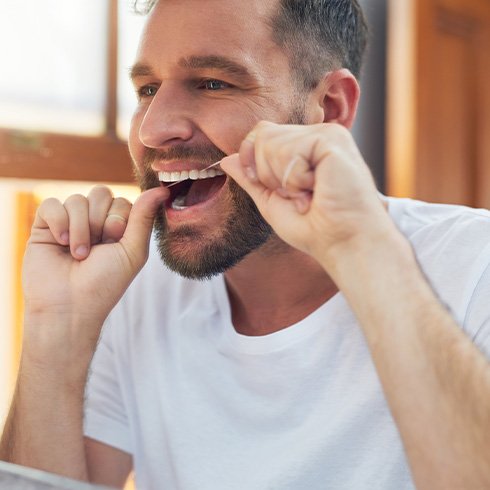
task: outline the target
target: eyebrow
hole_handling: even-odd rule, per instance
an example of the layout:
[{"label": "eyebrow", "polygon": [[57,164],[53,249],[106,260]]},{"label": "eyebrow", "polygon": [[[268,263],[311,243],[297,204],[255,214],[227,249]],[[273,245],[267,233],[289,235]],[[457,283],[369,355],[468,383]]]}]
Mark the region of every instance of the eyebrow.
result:
[{"label": "eyebrow", "polygon": [[153,76],[153,71],[149,65],[144,63],[138,62],[131,67],[129,71],[129,75],[130,79],[134,81],[136,78],[148,76]]},{"label": "eyebrow", "polygon": [[209,55],[207,56],[192,56],[188,58],[184,58],[180,59],[178,64],[183,68],[196,69],[206,69],[204,68],[220,70],[227,73],[231,76],[242,78],[247,78],[251,79],[256,77],[243,65],[228,58],[223,56],[213,55]]},{"label": "eyebrow", "polygon": [[[209,55],[205,56],[193,56],[186,58],[182,58],[178,61],[178,65],[183,68],[190,69],[215,69],[224,72],[233,77],[249,80],[255,80],[256,76],[243,65],[228,58],[223,56],[213,55]],[[138,62],[130,68],[130,79],[133,80],[139,77],[152,76],[155,74],[149,64]]]}]

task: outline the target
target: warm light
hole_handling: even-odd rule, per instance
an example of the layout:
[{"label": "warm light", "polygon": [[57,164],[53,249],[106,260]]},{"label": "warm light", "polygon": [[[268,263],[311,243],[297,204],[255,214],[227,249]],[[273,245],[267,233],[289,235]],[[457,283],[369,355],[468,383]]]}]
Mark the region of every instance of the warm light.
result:
[{"label": "warm light", "polygon": [[100,134],[104,128],[106,68],[106,40],[108,5],[107,0],[24,0],[20,2],[3,2],[0,18],[0,44],[2,48],[2,62],[0,80],[0,126],[82,134]]},{"label": "warm light", "polygon": [[[78,194],[87,195],[94,186],[94,183],[78,182],[71,183],[66,182],[60,183],[58,182],[46,181],[33,186],[32,191],[38,201],[42,201],[50,197],[54,197],[58,199],[62,202],[68,197],[73,194]],[[107,184],[111,189],[115,197],[124,197],[133,203],[140,193],[140,192],[138,187],[129,185],[119,185]]]},{"label": "warm light", "polygon": [[[22,223],[18,221],[17,198],[20,193],[31,195],[35,201],[40,202],[49,197],[54,197],[63,202],[69,196],[76,193],[86,195],[95,184],[84,182],[67,182],[8,180],[0,180],[0,220],[3,232],[0,244],[0,268],[2,272],[0,286],[0,433],[8,408],[13,388],[18,360],[18,340],[20,336],[20,328],[16,306],[20,304],[20,292],[16,287],[16,282],[21,275],[20,264],[17,264],[15,258],[19,255],[19,261],[22,256],[19,251],[25,243],[16,243],[18,230],[22,225],[25,229],[29,216],[25,216],[25,220],[21,217]],[[115,197],[124,197],[132,202],[136,199],[140,192],[136,186],[124,185],[109,185]],[[26,227],[25,234],[30,233]]]},{"label": "warm light", "polygon": [[133,3],[126,0],[119,0],[119,32],[118,41],[119,45],[118,58],[118,113],[117,130],[118,136],[122,139],[128,139],[130,121],[135,108],[137,99],[132,85],[129,79],[129,70],[134,63],[141,33],[145,20],[145,16],[135,14],[129,6]]}]

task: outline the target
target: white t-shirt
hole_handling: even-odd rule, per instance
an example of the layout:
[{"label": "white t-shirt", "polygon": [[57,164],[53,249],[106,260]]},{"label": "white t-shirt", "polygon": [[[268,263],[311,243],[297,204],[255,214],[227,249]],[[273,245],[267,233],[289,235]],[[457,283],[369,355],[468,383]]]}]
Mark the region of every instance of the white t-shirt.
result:
[{"label": "white t-shirt", "polygon": [[[315,490],[319,489],[352,490],[400,490],[413,488],[401,441],[385,400],[363,334],[341,292],[299,323],[273,334],[260,337],[238,335],[230,321],[230,309],[223,276],[207,282],[189,281],[167,271],[153,249],[150,260],[108,318],[93,362],[87,390],[85,432],[88,436],[133,454],[137,487],[142,490],[160,489],[199,490]],[[389,199],[391,216],[413,244],[425,274],[464,330],[488,354],[490,350],[490,271],[490,212],[453,206],[433,205],[402,199]]]}]

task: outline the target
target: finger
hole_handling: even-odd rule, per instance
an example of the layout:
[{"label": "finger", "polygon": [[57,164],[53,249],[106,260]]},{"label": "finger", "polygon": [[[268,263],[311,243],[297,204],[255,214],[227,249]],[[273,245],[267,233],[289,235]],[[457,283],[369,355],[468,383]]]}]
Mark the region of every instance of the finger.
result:
[{"label": "finger", "polygon": [[309,210],[311,206],[312,198],[312,193],[310,192],[301,192],[293,198],[293,199],[296,209],[299,214],[306,214]]},{"label": "finger", "polygon": [[169,190],[163,187],[157,187],[143,192],[134,203],[131,210],[125,232],[119,243],[123,245],[130,259],[135,267],[141,266],[146,259],[148,252],[148,248],[154,220],[157,212],[162,212],[161,207],[170,194]]},{"label": "finger", "polygon": [[309,161],[308,155],[311,144],[311,138],[303,126],[279,125],[268,123],[259,135],[257,144],[256,159],[260,159],[259,166],[259,175],[262,162],[267,173],[259,177],[271,190],[279,187],[290,188],[294,190],[311,190],[314,184],[313,173],[313,167]]},{"label": "finger", "polygon": [[[305,155],[302,154],[305,146],[305,136],[304,127],[288,125],[288,126],[262,121],[256,127],[252,132],[254,145],[255,171],[259,180],[271,190],[287,187],[286,182],[294,191],[305,190],[312,190],[314,182],[313,169]],[[240,152],[240,156],[245,166],[250,157],[245,153],[250,151],[246,143],[251,141],[249,133]]]},{"label": "finger", "polygon": [[[237,183],[253,200],[262,215],[274,229],[279,236],[285,236],[279,232],[287,227],[297,230],[301,228],[303,218],[299,215],[306,213],[310,207],[311,199],[311,193],[297,193],[292,196],[290,192],[279,189],[275,190],[271,190],[266,187],[259,181],[251,181],[246,175],[238,153],[224,158],[221,163],[221,167],[230,177],[234,179]],[[287,216],[287,225],[284,224],[284,217]],[[282,197],[281,192],[286,193],[287,197]]]},{"label": "finger", "polygon": [[[242,143],[239,150],[240,160],[246,175],[251,181],[259,181],[271,190],[282,188],[294,191],[313,191],[315,181],[314,170],[304,156],[296,151],[301,142],[291,144],[291,133],[285,135],[279,132],[277,126],[262,122],[262,131],[258,134],[259,129],[253,130]],[[256,161],[261,161],[257,169]],[[249,138],[251,134],[254,138]]]},{"label": "finger", "polygon": [[111,207],[107,210],[101,238],[103,243],[110,243],[117,242],[121,239],[125,232],[132,206],[132,205],[127,199],[121,198],[117,198],[112,201]]},{"label": "finger", "polygon": [[272,190],[280,188],[281,178],[274,170],[272,166],[278,146],[275,142],[280,134],[278,125],[263,121],[256,126],[256,132],[254,144],[255,172],[259,181],[268,188]]},{"label": "finger", "polygon": [[69,239],[70,251],[73,257],[79,260],[85,259],[89,255],[90,247],[90,236],[88,202],[87,198],[78,194],[70,196],[65,202],[64,206],[68,214],[69,222]]},{"label": "finger", "polygon": [[[49,198],[42,202],[36,214],[33,224],[31,235],[31,241],[45,241],[51,239],[56,243],[63,245],[68,245],[69,241],[69,220],[66,210],[59,200],[53,198]],[[48,234],[45,233],[47,230]]]},{"label": "finger", "polygon": [[257,175],[255,159],[255,148],[256,130],[252,130],[243,141],[239,149],[240,159],[242,165],[245,173],[251,181],[257,181]]},{"label": "finger", "polygon": [[307,190],[312,191],[314,187],[315,180],[314,171],[308,162],[301,155],[295,155],[291,157],[286,157],[276,166],[279,173],[282,173],[281,184],[282,189],[290,190],[294,192]]},{"label": "finger", "polygon": [[221,168],[242,188],[247,192],[254,201],[260,210],[267,196],[263,194],[271,193],[259,180],[253,180],[249,179],[245,172],[245,169],[239,154],[234,154],[224,158],[221,162]]},{"label": "finger", "polygon": [[[260,179],[263,183],[267,183],[268,179],[268,174],[270,170],[264,160],[264,149],[268,146],[270,139],[279,134],[280,134],[280,126],[276,124],[266,121],[260,121],[247,135],[241,144],[239,152],[241,161],[244,171],[248,178],[252,181]],[[261,164],[260,169],[258,164],[260,160]]]},{"label": "finger", "polygon": [[284,199],[292,200],[295,205],[297,210],[300,214],[305,214],[309,209],[312,201],[313,193],[309,191],[292,191],[280,188],[275,191],[277,195],[278,195]]},{"label": "finger", "polygon": [[104,225],[110,208],[113,202],[113,196],[112,192],[108,187],[99,185],[93,188],[90,192],[87,198],[89,203],[89,216],[90,238],[91,244],[100,243],[102,236]]}]

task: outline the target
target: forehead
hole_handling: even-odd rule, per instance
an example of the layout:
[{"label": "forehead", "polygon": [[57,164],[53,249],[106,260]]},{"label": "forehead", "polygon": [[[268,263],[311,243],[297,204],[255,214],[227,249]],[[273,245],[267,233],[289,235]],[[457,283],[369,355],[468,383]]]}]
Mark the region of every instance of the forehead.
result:
[{"label": "forehead", "polygon": [[223,55],[241,62],[268,63],[274,66],[282,63],[280,50],[273,41],[269,22],[279,0],[160,0],[148,17],[140,42],[137,59],[151,64],[169,62],[175,62],[180,59],[195,56]]}]

